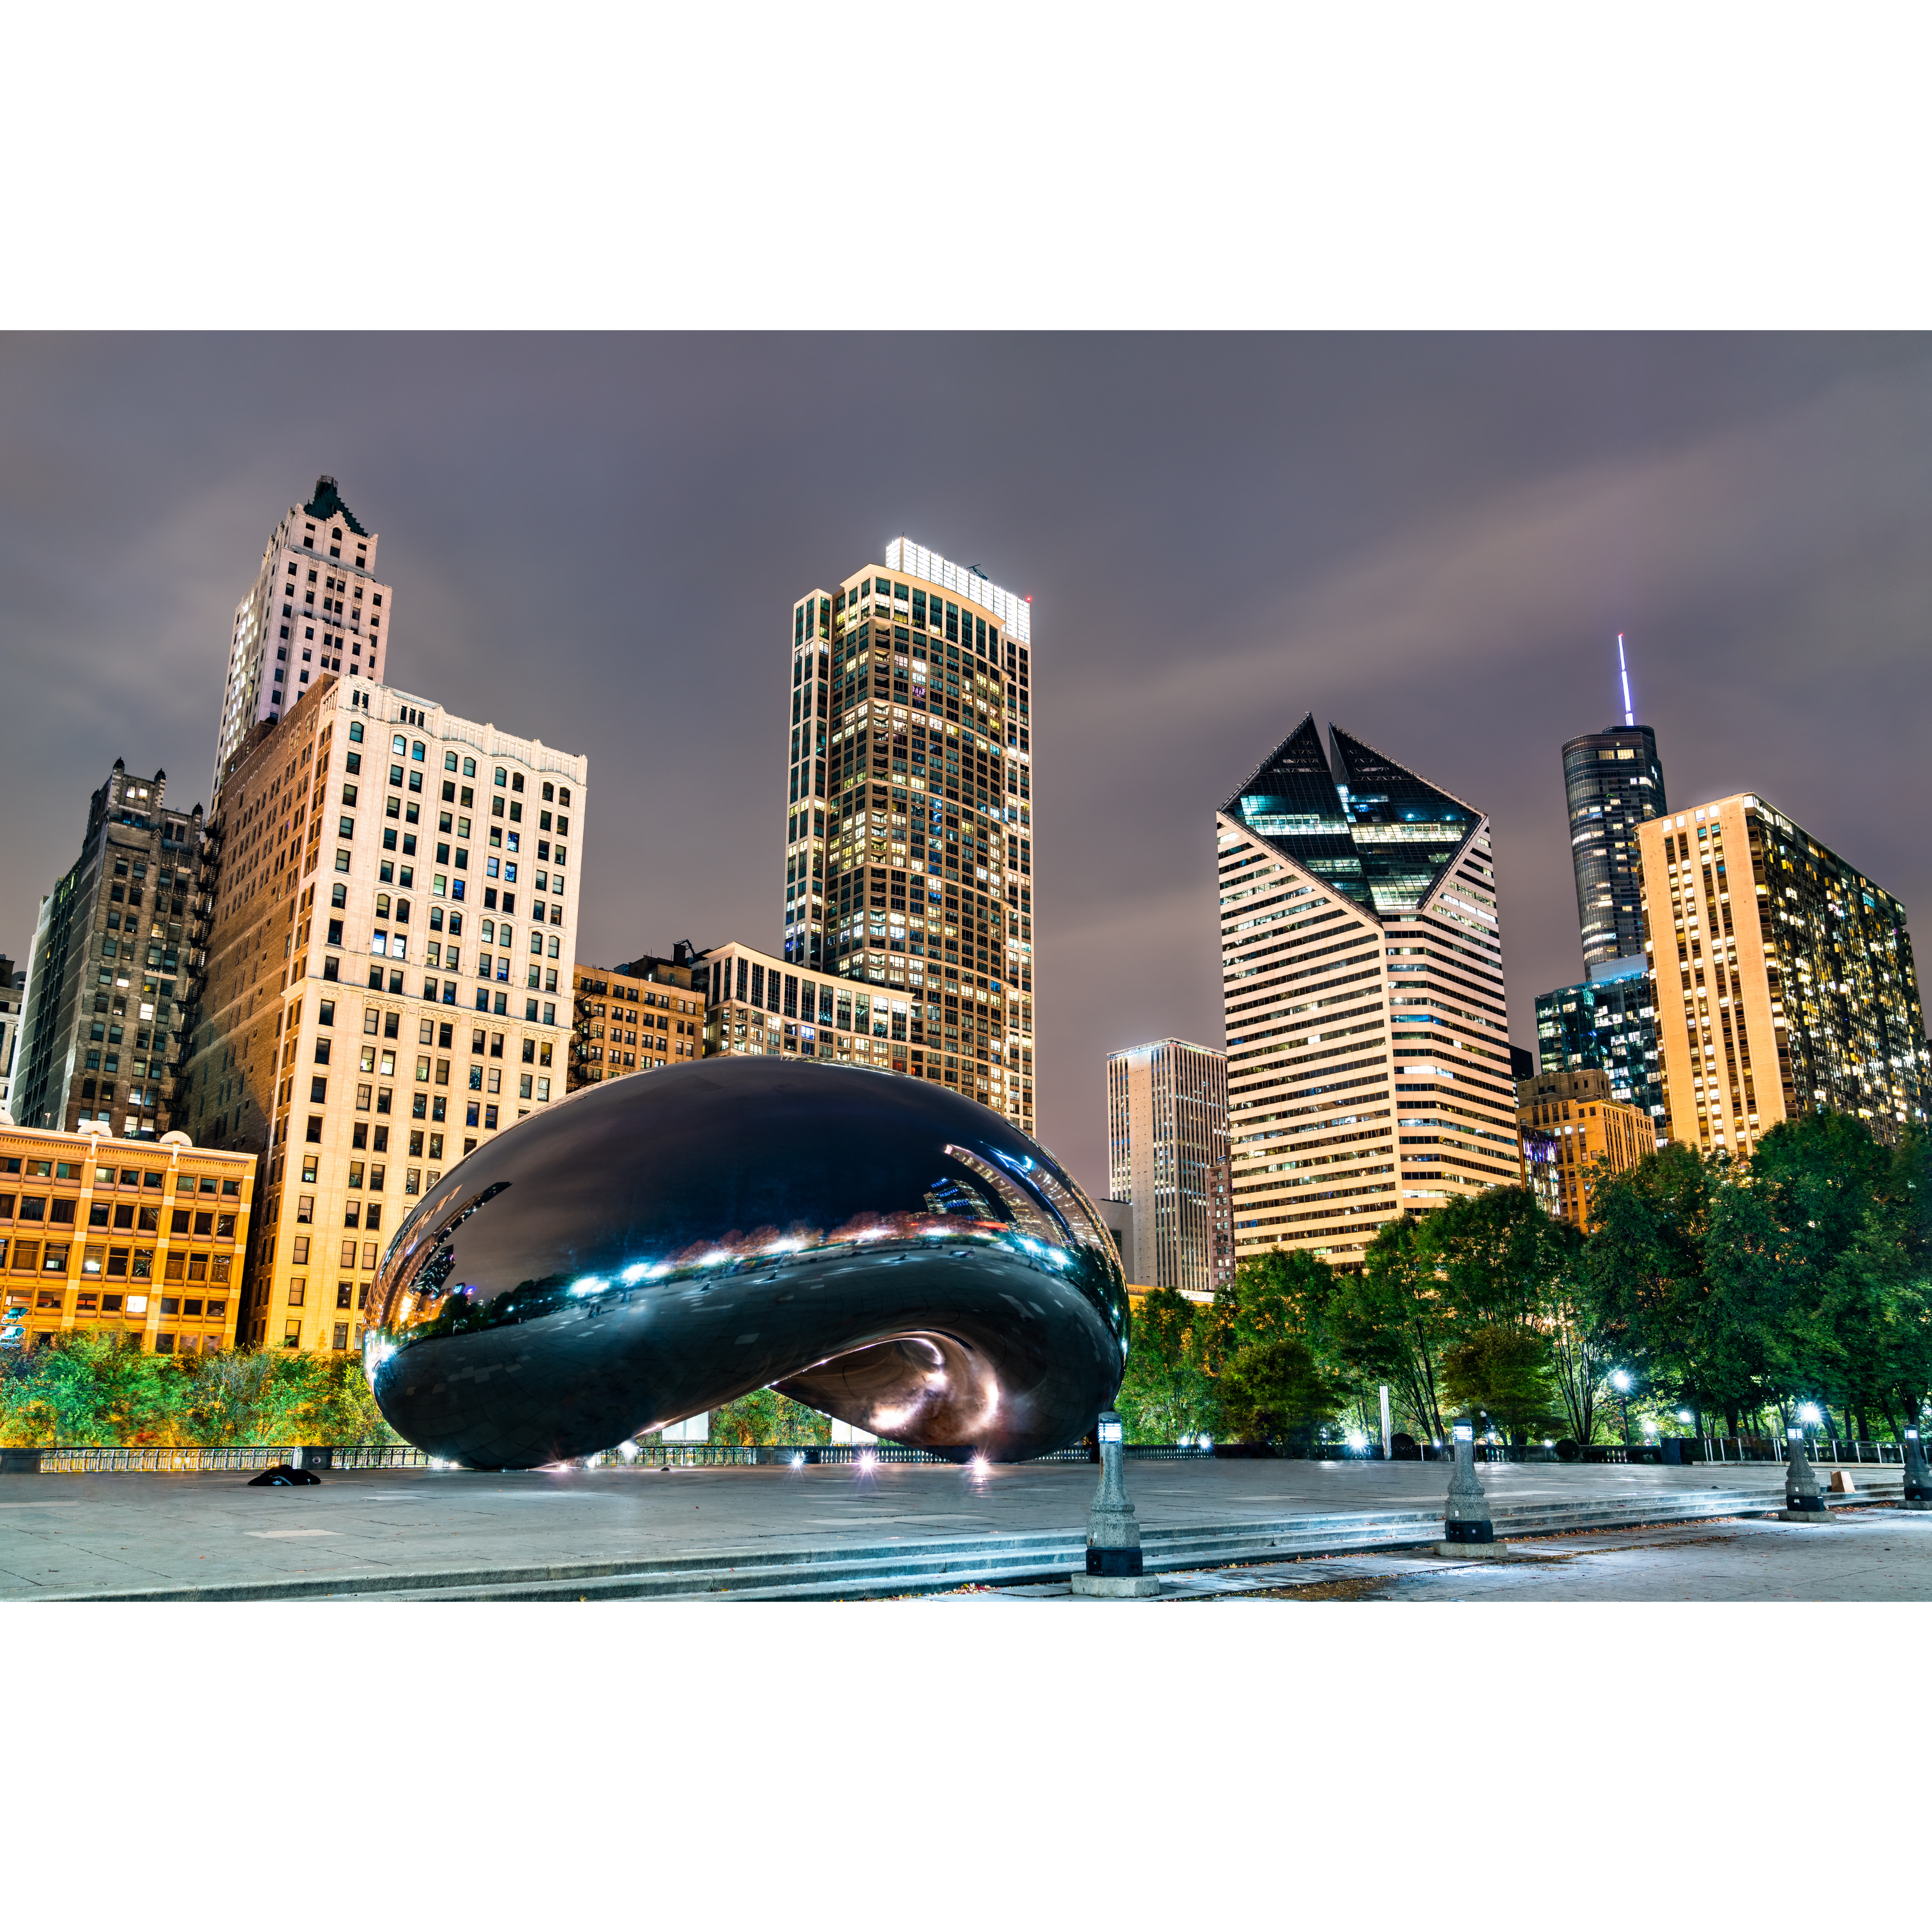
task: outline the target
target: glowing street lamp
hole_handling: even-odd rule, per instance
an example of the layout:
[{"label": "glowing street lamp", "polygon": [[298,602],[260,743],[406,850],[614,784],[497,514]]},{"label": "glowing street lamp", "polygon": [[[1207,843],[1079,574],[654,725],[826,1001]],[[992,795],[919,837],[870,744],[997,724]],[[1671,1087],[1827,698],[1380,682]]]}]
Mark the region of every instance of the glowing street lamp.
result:
[{"label": "glowing street lamp", "polygon": [[1626,1447],[1629,1446],[1631,1442],[1628,1400],[1632,1385],[1632,1377],[1628,1371],[1619,1369],[1612,1372],[1610,1378],[1620,1399],[1622,1412],[1623,1430]]}]

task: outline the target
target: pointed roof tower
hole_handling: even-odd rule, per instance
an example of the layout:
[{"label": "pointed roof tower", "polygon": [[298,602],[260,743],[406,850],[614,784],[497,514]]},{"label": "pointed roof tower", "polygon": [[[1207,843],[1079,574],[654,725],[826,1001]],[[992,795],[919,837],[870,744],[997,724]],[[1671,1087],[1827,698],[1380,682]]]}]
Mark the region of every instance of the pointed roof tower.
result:
[{"label": "pointed roof tower", "polygon": [[340,496],[336,478],[325,474],[317,478],[313,499],[302,508],[305,514],[322,520],[331,520],[340,517],[356,536],[367,537],[369,534]]},{"label": "pointed roof tower", "polygon": [[1482,814],[1331,724],[1330,738],[1352,842],[1360,857],[1374,909],[1383,916],[1414,911],[1427,899],[1481,821]]},{"label": "pointed roof tower", "polygon": [[1322,749],[1319,730],[1311,711],[1222,808],[1280,853],[1366,908],[1371,904],[1368,884],[1351,837],[1344,804]]},{"label": "pointed roof tower", "polygon": [[1306,872],[1380,918],[1414,911],[1428,898],[1482,822],[1482,814],[1340,728],[1330,725],[1331,760],[1323,752],[1318,728],[1311,712],[1222,808],[1224,812]]}]

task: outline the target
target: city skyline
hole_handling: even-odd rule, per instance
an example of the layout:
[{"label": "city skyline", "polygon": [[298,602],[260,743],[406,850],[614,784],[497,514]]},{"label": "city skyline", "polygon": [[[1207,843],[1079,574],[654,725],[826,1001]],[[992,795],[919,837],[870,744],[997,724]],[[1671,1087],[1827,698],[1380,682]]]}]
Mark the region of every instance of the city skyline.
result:
[{"label": "city skyline", "polygon": [[[1658,731],[1675,795],[1710,798],[1761,785],[1820,838],[1918,910],[1932,872],[1893,800],[1914,795],[1915,656],[1928,566],[1908,537],[1925,491],[1932,352],[1903,338],[1427,338],[1009,340],[369,341],[355,396],[306,403],[279,375],[299,338],[16,342],[4,367],[10,505],[1,608],[13,698],[0,722],[10,836],[0,856],[0,948],[24,958],[38,901],[70,861],[77,770],[206,770],[208,709],[266,526],[327,473],[384,547],[404,627],[398,682],[586,752],[609,801],[586,850],[584,957],[624,959],[673,942],[771,944],[777,738],[765,679],[773,622],[824,556],[862,556],[908,530],[1036,599],[1052,637],[1042,970],[1055,985],[1042,1040],[1041,1137],[1092,1185],[1106,1172],[1102,1065],[1108,1051],[1167,1033],[1212,1040],[1218,990],[1202,810],[1311,706],[1398,747],[1442,729],[1430,777],[1490,814],[1510,938],[1510,1038],[1532,1043],[1534,994],[1578,976],[1558,746],[1619,716],[1613,638],[1628,633],[1640,716]],[[895,454],[801,491],[795,458],[859,412]],[[984,447],[938,453],[940,399],[986,424]],[[617,831],[688,810],[695,838],[636,842]],[[1150,927],[1180,938],[1162,948],[1124,950]],[[170,802],[212,804],[183,776]]]}]

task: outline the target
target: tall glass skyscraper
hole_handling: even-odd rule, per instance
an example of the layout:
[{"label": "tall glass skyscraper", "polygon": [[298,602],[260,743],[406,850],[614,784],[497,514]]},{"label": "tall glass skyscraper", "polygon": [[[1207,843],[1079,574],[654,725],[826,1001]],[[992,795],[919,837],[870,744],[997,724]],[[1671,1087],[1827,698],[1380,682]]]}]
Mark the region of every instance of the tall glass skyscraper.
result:
[{"label": "tall glass skyscraper", "polygon": [[1277,1247],[1304,1248],[1339,1266],[1359,1265],[1363,1250],[1384,1220],[1517,1179],[1519,1147],[1491,844],[1486,816],[1345,732],[1331,727],[1328,754],[1311,713],[1226,802],[1216,816],[1230,1127],[1231,1193],[1236,1261]]},{"label": "tall glass skyscraper", "polygon": [[1666,1136],[1666,1124],[1652,981],[1643,956],[1633,959],[1612,962],[1592,979],[1538,996],[1535,1002],[1539,1066],[1544,1074],[1597,1069],[1607,1076],[1612,1098],[1649,1114],[1660,1142]]},{"label": "tall glass skyscraper", "polygon": [[1664,782],[1653,729],[1636,723],[1621,634],[1618,644],[1623,722],[1572,740],[1562,747],[1565,794],[1586,980],[1537,998],[1538,1061],[1544,1072],[1597,1068],[1608,1075],[1615,1098],[1650,1113],[1661,1142],[1666,1132],[1653,992],[1643,946],[1642,880],[1638,828],[1666,812]]},{"label": "tall glass skyscraper", "polygon": [[941,1082],[1000,1111],[1030,1133],[1035,1126],[1033,729],[1030,603],[983,576],[902,538],[887,545],[884,568],[867,565],[795,602],[789,656],[790,748],[783,958],[805,969],[867,982],[874,1033],[893,1044],[892,1069]]},{"label": "tall glass skyscraper", "polygon": [[1642,890],[1636,827],[1666,812],[1664,779],[1652,728],[1630,722],[1570,740],[1562,749],[1582,944],[1586,971],[1642,954]]},{"label": "tall glass skyscraper", "polygon": [[1666,812],[1664,781],[1652,729],[1635,722],[1622,634],[1617,639],[1622,723],[1568,741],[1562,748],[1567,807],[1586,979],[1595,980],[1612,962],[1636,958],[1642,954],[1642,886],[1636,827]]}]

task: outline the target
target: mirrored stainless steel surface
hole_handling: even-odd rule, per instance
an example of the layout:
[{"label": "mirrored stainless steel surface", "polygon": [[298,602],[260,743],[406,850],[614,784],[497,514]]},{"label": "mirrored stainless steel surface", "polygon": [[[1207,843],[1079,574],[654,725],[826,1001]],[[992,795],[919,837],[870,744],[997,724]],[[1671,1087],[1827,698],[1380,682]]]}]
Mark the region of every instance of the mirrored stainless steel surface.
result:
[{"label": "mirrored stainless steel surface", "polygon": [[1129,1336],[1125,1288],[1112,1239],[1083,1192],[1042,1148],[995,1113],[927,1082],[876,1070],[776,1058],[722,1058],[591,1087],[498,1137],[449,1172],[398,1230],[374,1288],[363,1362],[380,1407],[395,1429],[431,1454],[482,1468],[531,1467],[604,1449],[768,1385],[890,1440],[999,1460],[1024,1460],[1078,1441],[1118,1389]]}]

